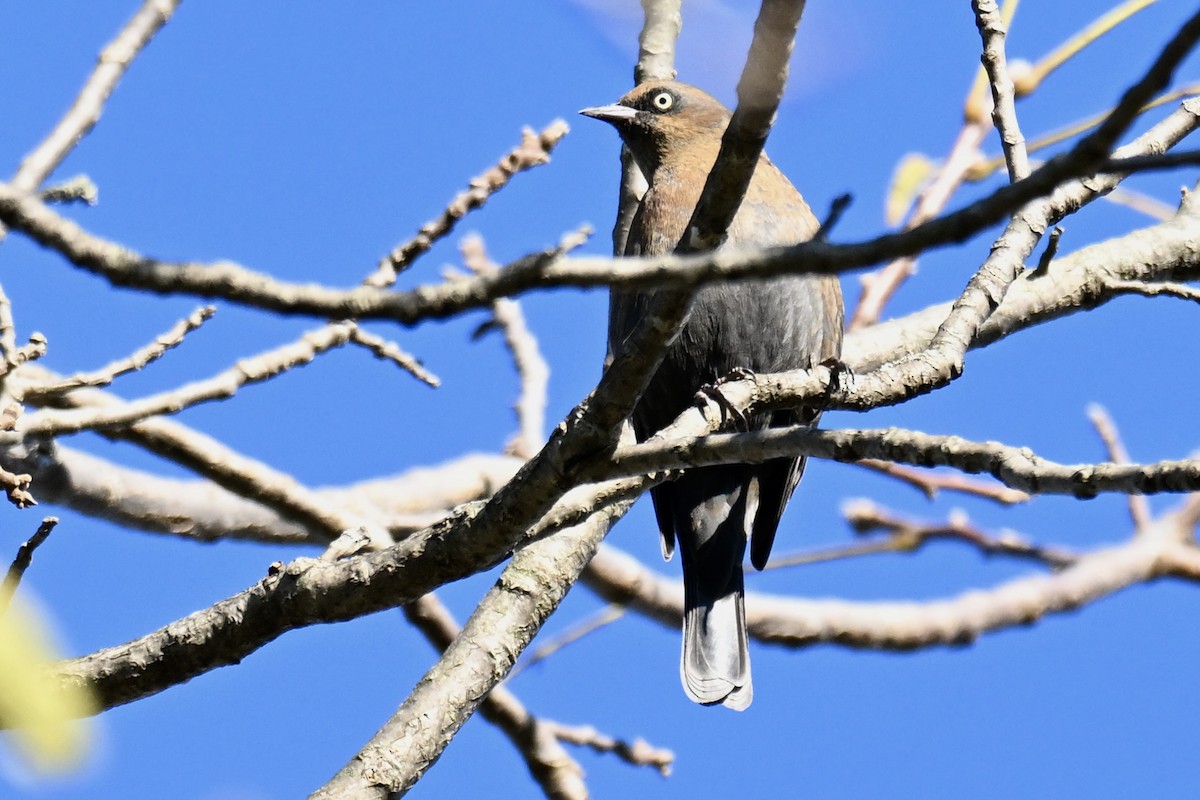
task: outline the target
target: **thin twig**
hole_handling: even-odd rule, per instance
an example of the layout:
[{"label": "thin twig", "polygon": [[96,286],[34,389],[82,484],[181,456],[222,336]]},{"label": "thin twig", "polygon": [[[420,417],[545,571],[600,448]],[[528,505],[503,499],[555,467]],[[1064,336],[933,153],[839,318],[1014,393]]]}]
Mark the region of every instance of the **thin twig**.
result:
[{"label": "thin twig", "polygon": [[558,740],[581,746],[585,746],[596,752],[604,754],[613,753],[626,763],[635,766],[653,766],[663,778],[669,777],[675,756],[672,751],[654,747],[640,738],[631,742],[615,739],[600,732],[592,726],[569,726],[555,722],[549,722],[550,730]]},{"label": "thin twig", "polygon": [[99,192],[98,188],[87,175],[78,175],[66,181],[40,190],[39,195],[45,202],[61,204],[81,202],[89,206],[97,205]]},{"label": "thin twig", "polygon": [[923,493],[927,499],[934,500],[940,491],[952,491],[992,500],[1005,505],[1011,505],[1027,502],[1031,499],[1028,493],[1010,488],[1000,483],[969,478],[957,473],[947,473],[916,469],[892,462],[873,459],[864,459],[854,463],[858,465],[900,480],[914,487]]},{"label": "thin twig", "polygon": [[[983,46],[982,61],[990,82],[992,93],[992,122],[1000,135],[1011,182],[1015,182],[1027,176],[1030,171],[1028,155],[1016,115],[1014,87],[1008,69],[1005,48],[1007,25],[995,0],[971,0]],[[1009,8],[1015,7],[1015,2],[1010,1]]]},{"label": "thin twig", "polygon": [[[520,390],[514,406],[518,422],[518,430],[506,446],[506,451],[525,459],[532,458],[545,441],[545,420],[548,394],[549,366],[542,354],[537,339],[527,326],[523,311],[518,301],[502,297],[492,304],[492,325],[500,329],[512,358],[520,380]],[[459,247],[465,264],[474,274],[486,274],[499,268],[488,256],[482,237],[477,235],[464,238]],[[580,237],[572,237],[567,244],[573,245]]]},{"label": "thin twig", "polygon": [[412,239],[396,248],[380,262],[376,271],[364,281],[365,285],[382,288],[392,285],[400,272],[407,268],[417,257],[430,249],[434,243],[451,232],[456,224],[470,212],[483,206],[492,195],[504,187],[514,175],[548,162],[553,149],[569,130],[566,122],[558,118],[538,134],[528,127],[523,130],[521,143],[507,154],[493,167],[470,181],[469,189],[455,196],[441,214],[423,225]]},{"label": "thin twig", "polygon": [[319,355],[350,341],[354,323],[342,323],[323,327],[309,332],[294,343],[240,360],[232,367],[205,380],[191,383],[172,390],[112,407],[65,409],[46,408],[25,415],[17,427],[25,435],[62,435],[87,430],[121,427],[155,416],[177,413],[197,404],[231,397],[244,386],[266,381],[286,371],[309,364]]},{"label": "thin twig", "polygon": [[1050,232],[1047,238],[1046,244],[1040,256],[1035,271],[1040,274],[1044,274],[1049,268],[1058,251],[1060,241],[1064,231],[1062,227],[1056,225]]},{"label": "thin twig", "polygon": [[45,517],[33,536],[21,545],[0,586],[0,614],[5,613],[10,605],[12,598],[32,561],[34,551],[43,544],[59,521],[57,517]]},{"label": "thin twig", "polygon": [[33,151],[26,155],[12,181],[12,185],[21,191],[31,191],[41,184],[66,157],[81,139],[89,133],[99,119],[105,103],[134,59],[171,17],[178,6],[180,0],[146,0],[117,36],[100,53],[97,64],[69,109],[51,132]]},{"label": "thin twig", "polygon": [[813,239],[822,241],[827,240],[830,232],[838,223],[845,212],[853,202],[853,196],[847,192],[838,196],[831,202],[828,214],[821,223]]},{"label": "thin twig", "polygon": [[1109,202],[1132,209],[1159,221],[1164,221],[1173,217],[1176,212],[1177,208],[1150,195],[1124,187],[1120,187],[1109,193],[1106,198]]},{"label": "thin twig", "polygon": [[438,388],[442,385],[440,378],[426,369],[417,357],[400,348],[398,344],[378,336],[365,330],[360,326],[354,325],[350,334],[350,341],[364,347],[378,358],[395,364],[421,382],[433,388]]},{"label": "thin twig", "polygon": [[1106,282],[1106,288],[1122,294],[1136,294],[1149,297],[1164,296],[1172,297],[1193,302],[1200,302],[1200,289],[1175,282],[1147,282],[1119,280],[1115,279]]},{"label": "thin twig", "polygon": [[[1087,408],[1087,415],[1104,445],[1111,462],[1121,464],[1130,463],[1129,454],[1121,438],[1119,430],[1111,416],[1104,407],[1096,403],[1091,403]],[[1141,532],[1147,530],[1152,518],[1148,501],[1145,496],[1130,494],[1128,498],[1129,512],[1136,531]]]},{"label": "thin twig", "polygon": [[973,525],[963,511],[953,511],[945,522],[923,521],[902,516],[871,501],[860,499],[847,502],[843,507],[843,515],[859,536],[881,531],[888,534],[886,538],[785,555],[771,560],[765,569],[779,569],[887,553],[914,553],[930,541],[947,540],[962,542],[976,548],[985,556],[1004,556],[1033,561],[1058,569],[1068,566],[1080,558],[1077,554],[1061,549],[1034,545],[1015,532],[1005,531],[997,535],[990,534]]},{"label": "thin twig", "polygon": [[599,611],[585,618],[533,650],[516,663],[505,681],[510,682],[523,672],[548,658],[568,646],[584,638],[590,634],[624,617],[625,610],[621,605],[610,604]]},{"label": "thin twig", "polygon": [[1059,570],[1076,562],[1079,555],[1064,549],[1031,544],[1025,537],[1007,529],[998,534],[991,534],[972,524],[966,513],[960,510],[952,511],[945,522],[924,521],[905,517],[868,500],[858,500],[847,503],[843,508],[844,515],[857,534],[863,535],[878,531],[884,531],[897,538],[900,543],[896,550],[915,549],[931,539],[948,539],[969,544],[986,556],[1001,555],[1035,561]]},{"label": "thin twig", "polygon": [[78,373],[46,385],[30,384],[24,388],[23,395],[25,400],[42,403],[48,397],[84,387],[98,387],[110,384],[118,376],[139,370],[165,355],[169,350],[181,344],[186,335],[197,329],[215,314],[216,308],[210,305],[199,308],[148,345],[123,358],[95,371]]}]

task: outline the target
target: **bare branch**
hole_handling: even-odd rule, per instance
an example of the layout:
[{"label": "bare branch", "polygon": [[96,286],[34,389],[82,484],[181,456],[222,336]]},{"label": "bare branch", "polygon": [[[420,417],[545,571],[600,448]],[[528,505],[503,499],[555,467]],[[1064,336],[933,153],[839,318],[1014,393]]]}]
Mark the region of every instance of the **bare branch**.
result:
[{"label": "bare branch", "polygon": [[[1074,610],[1133,585],[1169,575],[1195,581],[1200,577],[1200,551],[1185,541],[1196,513],[1186,514],[1186,506],[1155,521],[1155,535],[1139,536],[1124,544],[1080,555],[1074,563],[1052,574],[1019,578],[990,589],[973,590],[951,599],[932,601],[859,602],[791,599],[752,593],[745,597],[749,632],[757,639],[791,648],[826,643],[863,649],[910,650],[940,645],[963,645],[988,632],[1029,624],[1048,615]],[[608,545],[597,553],[583,577],[584,582],[605,600],[624,604],[671,628],[678,626],[682,611],[682,590],[675,582],[662,577]]]},{"label": "bare branch", "polygon": [[0,616],[6,612],[17,589],[26,571],[31,563],[34,552],[48,537],[58,523],[58,517],[45,517],[33,536],[21,545],[3,580],[0,584]]},{"label": "bare branch", "polygon": [[340,772],[312,796],[316,798],[356,797],[387,797],[391,793],[404,792],[419,780],[482,700],[507,674],[514,662],[551,612],[557,607],[612,525],[629,504],[601,511],[583,525],[569,529],[520,549],[437,664],[428,671],[396,713]]},{"label": "bare branch", "polygon": [[21,191],[32,191],[44,181],[83,137],[89,133],[99,119],[103,106],[134,59],[171,17],[178,6],[179,0],[147,0],[121,31],[100,53],[98,63],[69,109],[50,134],[33,151],[26,155],[12,181],[12,186]]},{"label": "bare branch", "polygon": [[[531,775],[547,797],[565,800],[584,800],[590,795],[583,780],[584,770],[561,745],[558,738],[552,731],[552,724],[531,715],[514,693],[502,686],[497,686],[483,699],[479,709],[482,716],[502,731],[509,739],[524,759]],[[406,619],[421,631],[440,653],[452,646],[461,629],[448,610],[434,595],[429,594],[403,607]]]},{"label": "bare branch", "polygon": [[994,442],[972,442],[956,436],[940,436],[893,428],[878,430],[814,430],[796,427],[687,438],[655,438],[640,444],[618,448],[611,458],[612,469],[596,468],[598,479],[663,472],[672,469],[730,463],[760,463],[773,458],[802,455],[848,462],[874,458],[926,467],[951,466],[970,473],[989,473],[1008,486],[1036,494],[1066,494],[1085,499],[1106,492],[1145,494],[1200,491],[1200,459],[1156,462],[1152,464],[1059,464],[1039,457],[1028,448],[1018,448]]},{"label": "bare branch", "polygon": [[414,238],[396,248],[381,261],[376,271],[364,281],[365,285],[382,288],[393,284],[399,272],[407,268],[419,256],[429,250],[435,242],[447,235],[466,214],[483,206],[490,197],[505,186],[514,175],[549,162],[551,152],[569,130],[565,121],[557,119],[537,134],[530,128],[523,129],[521,143],[487,171],[471,180],[469,189],[457,195],[440,216],[424,224]]},{"label": "bare branch", "polygon": [[[506,447],[506,451],[525,459],[531,458],[541,447],[545,440],[545,421],[549,375],[549,367],[541,353],[537,339],[528,328],[520,304],[511,299],[498,299],[492,303],[492,325],[498,326],[502,332],[520,379],[520,392],[514,407],[518,422],[518,431]],[[485,274],[496,271],[498,267],[488,256],[482,238],[476,235],[465,238],[460,245],[460,251],[467,266],[476,274]]]},{"label": "bare branch", "polygon": [[203,306],[149,344],[130,355],[93,372],[79,373],[45,385],[31,384],[23,388],[23,400],[35,402],[43,401],[47,396],[59,394],[83,387],[98,387],[108,385],[118,376],[142,369],[181,343],[187,334],[197,329],[216,313],[215,306]]},{"label": "bare branch", "polygon": [[[1200,279],[1200,259],[1196,258],[1193,244],[1200,219],[1188,203],[1169,221],[1090,246],[1052,262],[1047,272],[1028,271],[1013,284],[1005,298],[978,332],[973,347],[986,346],[1012,334],[1066,315],[1094,308],[1121,295],[1108,286],[1113,282],[1136,282]],[[846,338],[842,357],[857,373],[925,348],[950,309],[949,302],[854,332]]]},{"label": "bare branch", "polygon": [[682,24],[681,11],[681,0],[642,0],[644,23],[639,36],[639,55],[634,76],[635,85],[654,80],[673,80],[676,76],[674,62],[676,41]]},{"label": "bare branch", "polygon": [[[1105,446],[1111,462],[1125,464],[1130,462],[1129,454],[1125,447],[1116,424],[1103,406],[1093,403],[1088,406],[1087,415]],[[1147,499],[1143,496],[1131,494],[1128,499],[1129,510],[1135,529],[1139,531],[1147,529],[1151,521],[1151,513]]]},{"label": "bare branch", "polygon": [[[325,544],[332,529],[353,519],[368,520],[386,528],[396,540],[427,527],[463,503],[486,498],[513,476],[522,462],[514,457],[488,454],[467,454],[435,466],[414,468],[400,474],[344,486],[311,489],[279,487],[280,478],[255,474],[246,481],[258,480],[262,488],[256,495],[247,488],[246,495],[264,500],[283,512],[238,495],[209,481],[171,479],[126,467],[62,445],[40,442],[34,446],[9,448],[3,455],[6,468],[30,473],[42,500],[129,528],[208,542],[224,538],[288,544]],[[325,509],[345,510],[334,514]]]},{"label": "bare branch", "polygon": [[1122,294],[1134,294],[1148,297],[1165,296],[1172,297],[1193,302],[1200,302],[1200,290],[1183,284],[1168,282],[1154,282],[1150,283],[1134,281],[1112,280],[1105,285],[1111,291]]},{"label": "bare branch", "polygon": [[45,202],[61,204],[80,202],[92,207],[98,203],[99,189],[87,175],[78,175],[62,183],[39,190],[39,195]]},{"label": "bare branch", "polygon": [[379,359],[392,362],[421,382],[433,388],[439,388],[441,384],[440,378],[427,370],[416,357],[400,348],[396,343],[386,340],[350,323],[340,324],[351,324],[350,341],[367,349]]},{"label": "bare branch", "polygon": [[953,510],[945,522],[931,522],[904,517],[867,500],[859,500],[846,504],[844,509],[845,517],[859,535],[879,531],[888,532],[896,543],[894,549],[907,551],[917,549],[930,540],[945,539],[961,542],[976,548],[985,556],[999,555],[1035,561],[1058,570],[1074,563],[1080,556],[1064,549],[1034,545],[1015,532],[1006,530],[998,534],[991,534],[972,524],[965,512]]},{"label": "bare branch", "polygon": [[[888,234],[855,245],[814,242],[757,251],[717,251],[692,255],[673,255],[626,260],[617,276],[609,259],[561,256],[559,247],[520,258],[493,276],[483,276],[395,293],[367,287],[343,290],[281,282],[226,261],[211,264],[159,262],[87,233],[34,198],[0,183],[0,221],[59,252],[74,264],[102,275],[116,285],[136,286],[154,292],[195,294],[218,297],[287,314],[311,314],[335,318],[387,318],[410,326],[420,320],[449,316],[534,287],[620,285],[624,287],[659,286],[690,287],[717,280],[788,273],[836,273],[959,241],[1002,219],[1028,201],[1043,195],[1072,175],[1086,170],[1115,128],[1102,128],[1071,151],[1046,163],[1023,181],[997,189],[993,194],[962,209],[898,234]],[[1200,103],[1185,100],[1183,108],[1115,155],[1161,151],[1195,128]],[[1088,180],[1102,193],[1120,182],[1120,175]]]},{"label": "bare branch", "polygon": [[521,673],[548,658],[564,648],[584,638],[590,634],[622,618],[625,614],[623,607],[614,604],[610,604],[594,614],[580,621],[562,633],[544,643],[515,664],[506,680],[511,680]]},{"label": "bare branch", "polygon": [[310,331],[292,344],[240,360],[233,367],[205,380],[191,383],[170,391],[115,406],[61,410],[44,409],[25,415],[18,425],[18,432],[24,435],[63,435],[85,430],[121,427],[158,415],[176,413],[196,404],[232,397],[242,386],[266,381],[287,371],[311,363],[318,355],[350,342],[355,323],[338,323]]},{"label": "bare branch", "polygon": [[674,753],[668,750],[653,747],[643,740],[639,739],[629,742],[614,739],[601,733],[591,726],[566,726],[560,723],[548,722],[554,736],[559,740],[586,747],[600,753],[613,753],[632,766],[654,766],[663,777],[669,777],[674,760]]},{"label": "bare branch", "polygon": [[714,250],[722,243],[745,194],[772,125],[786,85],[790,58],[798,26],[805,4],[804,0],[763,0],[755,23],[753,39],[738,86],[738,104],[723,135],[719,152],[676,253],[692,253]]},{"label": "bare branch", "polygon": [[1000,135],[1011,182],[1015,182],[1027,176],[1030,171],[1028,155],[1016,115],[1014,87],[1008,69],[1005,48],[1007,25],[995,0],[971,0],[983,46],[982,61],[990,82],[992,93],[992,121]]},{"label": "bare branch", "polygon": [[1027,502],[1031,498],[1028,493],[1012,489],[990,481],[983,481],[972,479],[953,473],[932,472],[914,469],[890,462],[873,459],[865,459],[854,463],[860,466],[898,479],[918,489],[930,500],[934,500],[940,490],[957,492],[993,500],[1002,504],[1009,505]]}]

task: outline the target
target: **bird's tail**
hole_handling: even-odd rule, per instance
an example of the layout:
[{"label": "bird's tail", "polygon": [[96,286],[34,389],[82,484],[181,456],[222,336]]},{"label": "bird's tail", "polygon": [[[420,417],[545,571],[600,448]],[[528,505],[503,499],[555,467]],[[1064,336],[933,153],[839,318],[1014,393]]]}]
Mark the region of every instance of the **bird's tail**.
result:
[{"label": "bird's tail", "polygon": [[743,466],[716,466],[691,471],[670,485],[675,530],[683,563],[685,599],[681,676],[685,691],[692,700],[704,704],[721,704],[740,711],[751,703],[752,694],[747,629],[744,608],[744,583],[742,567],[750,526],[758,507],[758,486]]},{"label": "bird's tail", "polygon": [[702,570],[690,569],[685,562],[685,606],[681,663],[681,679],[686,693],[692,700],[705,705],[720,703],[731,709],[743,710],[750,705],[753,695],[744,604],[743,574],[740,564],[735,564],[726,585],[711,586],[701,579]]}]

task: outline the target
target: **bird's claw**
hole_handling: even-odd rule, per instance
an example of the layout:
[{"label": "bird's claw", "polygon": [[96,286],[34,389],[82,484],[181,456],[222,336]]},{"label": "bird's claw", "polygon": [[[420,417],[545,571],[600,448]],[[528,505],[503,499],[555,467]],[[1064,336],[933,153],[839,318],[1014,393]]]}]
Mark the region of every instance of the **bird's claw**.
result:
[{"label": "bird's claw", "polygon": [[732,419],[737,430],[742,431],[748,431],[750,427],[749,421],[745,414],[731,403],[719,389],[722,384],[755,377],[753,372],[748,369],[740,367],[736,367],[713,383],[702,386],[698,394],[698,404],[702,406],[705,398],[710,399],[716,403],[728,417]]},{"label": "bird's claw", "polygon": [[824,393],[821,410],[825,410],[835,395],[842,391],[849,379],[853,379],[854,375],[852,368],[838,357],[831,357],[820,362],[820,366],[824,366],[830,370],[830,379]]}]

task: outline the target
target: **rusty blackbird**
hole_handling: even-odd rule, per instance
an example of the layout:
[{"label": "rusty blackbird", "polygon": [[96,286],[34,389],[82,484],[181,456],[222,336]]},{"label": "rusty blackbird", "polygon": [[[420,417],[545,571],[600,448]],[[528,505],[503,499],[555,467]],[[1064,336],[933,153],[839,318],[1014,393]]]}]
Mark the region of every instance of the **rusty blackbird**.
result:
[{"label": "rusty blackbird", "polygon": [[[696,702],[745,709],[752,701],[742,566],[748,539],[752,564],[759,570],[765,565],[782,513],[804,469],[804,458],[781,458],[761,464],[740,464],[693,468],[651,490],[665,558],[679,542],[686,594],[680,677],[687,695]],[[844,306],[837,278],[826,276],[786,276],[776,278],[709,284],[696,293],[686,321],[633,411],[632,423],[639,441],[654,435],[691,404],[696,393],[734,371],[770,372],[806,368],[840,355]],[[650,184],[633,221],[624,256],[659,255],[673,251],[683,235],[719,149],[730,114],[721,103],[695,87],[672,81],[644,83],[612,105],[586,109],[580,113],[613,124]],[[763,153],[723,247],[744,248],[793,244],[811,238],[819,228],[816,218],[792,184]],[[653,292],[613,290],[610,296],[609,349],[615,354],[646,310]],[[745,420],[750,429],[815,423],[820,410],[798,409],[751,415]]]}]

